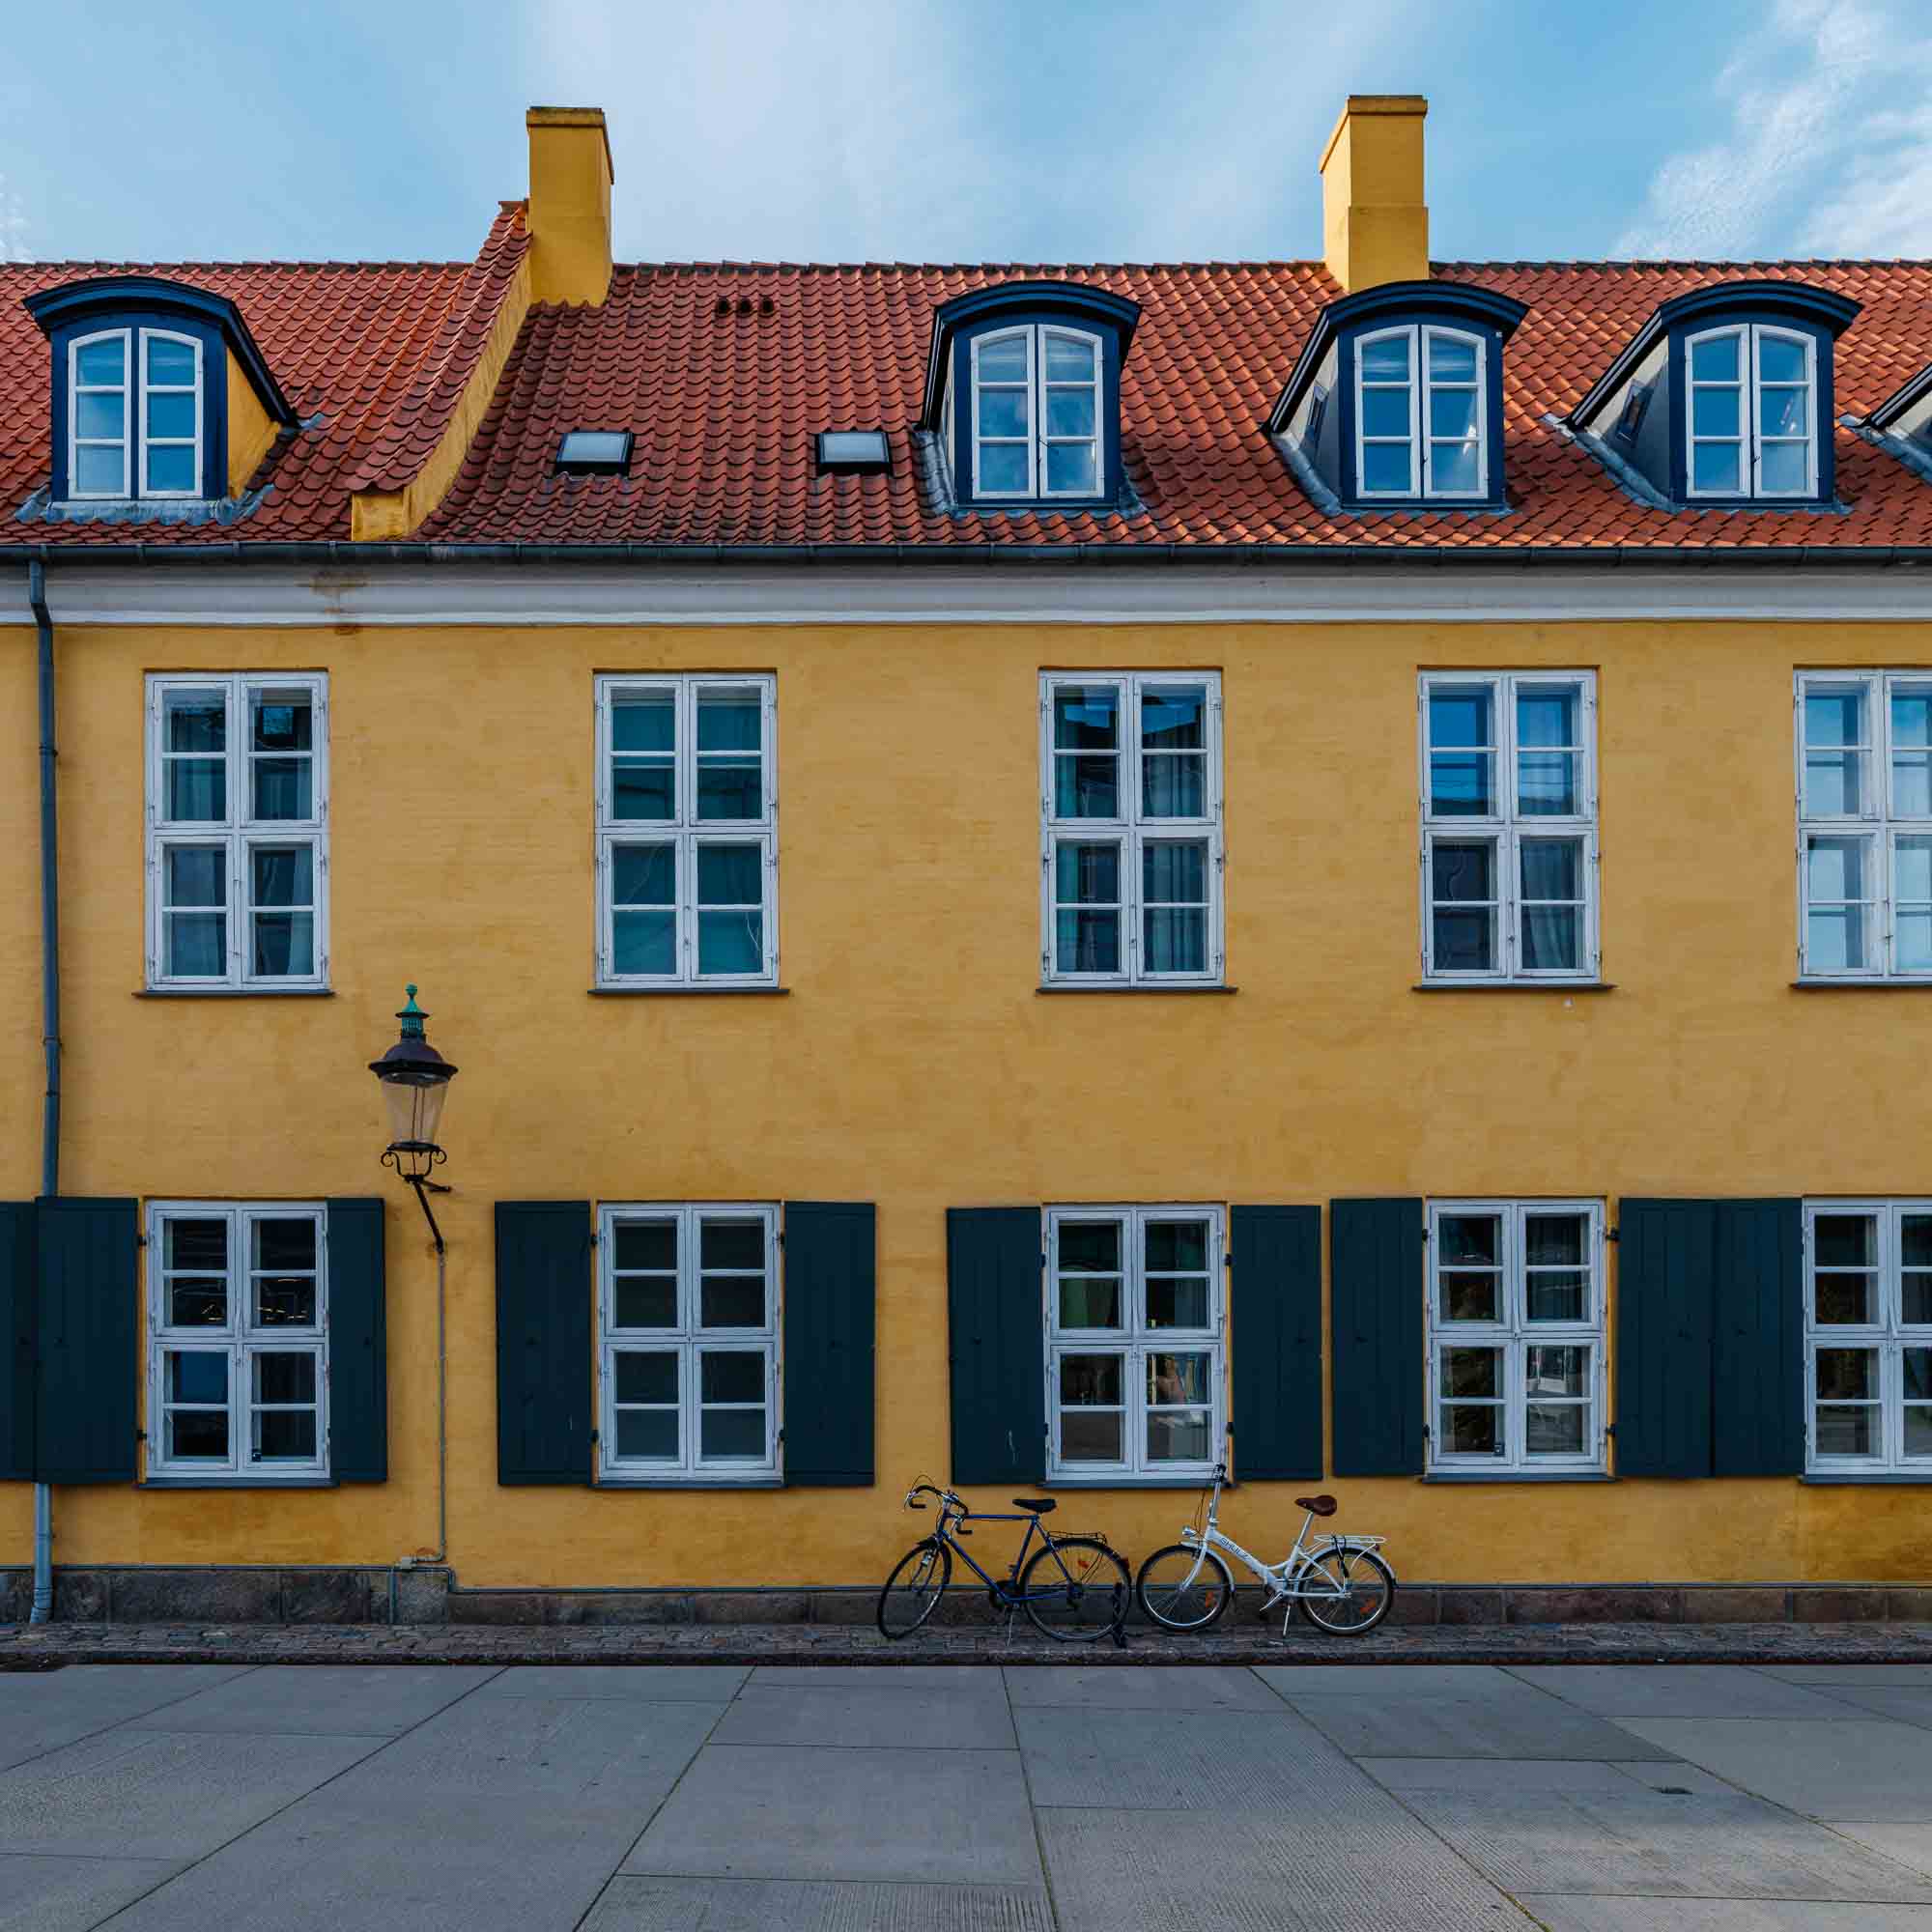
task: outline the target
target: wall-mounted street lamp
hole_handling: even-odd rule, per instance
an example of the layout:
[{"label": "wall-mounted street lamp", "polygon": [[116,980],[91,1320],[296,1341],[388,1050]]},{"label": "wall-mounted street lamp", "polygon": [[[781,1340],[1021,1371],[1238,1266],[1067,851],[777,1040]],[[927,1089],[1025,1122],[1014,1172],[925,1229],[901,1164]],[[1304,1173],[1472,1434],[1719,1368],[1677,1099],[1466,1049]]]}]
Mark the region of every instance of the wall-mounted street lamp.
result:
[{"label": "wall-mounted street lamp", "polygon": [[428,1016],[416,1006],[416,985],[407,985],[407,1005],[397,1015],[402,1027],[399,1040],[369,1067],[382,1084],[389,1117],[390,1142],[381,1158],[414,1189],[432,1233],[438,1254],[443,1253],[443,1240],[426,1197],[428,1192],[446,1193],[449,1188],[429,1179],[434,1167],[447,1158],[436,1140],[449,1082],[459,1069],[426,1041],[424,1022]]}]

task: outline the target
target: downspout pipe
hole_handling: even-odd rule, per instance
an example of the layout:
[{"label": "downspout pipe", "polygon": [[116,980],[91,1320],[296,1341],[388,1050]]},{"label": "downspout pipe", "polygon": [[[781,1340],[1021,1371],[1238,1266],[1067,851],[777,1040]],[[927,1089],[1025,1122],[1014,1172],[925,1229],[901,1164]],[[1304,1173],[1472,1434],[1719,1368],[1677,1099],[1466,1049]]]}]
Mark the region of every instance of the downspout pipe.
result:
[{"label": "downspout pipe", "polygon": [[[44,565],[38,557],[29,564],[28,593],[38,632],[38,684],[40,737],[40,794],[43,1022],[45,1085],[43,1114],[41,1195],[49,1199],[59,1193],[61,1078],[55,680],[52,622],[45,596]],[[35,1485],[34,1580],[30,1621],[37,1625],[50,1621],[53,1606],[51,1486],[43,1480]]]}]

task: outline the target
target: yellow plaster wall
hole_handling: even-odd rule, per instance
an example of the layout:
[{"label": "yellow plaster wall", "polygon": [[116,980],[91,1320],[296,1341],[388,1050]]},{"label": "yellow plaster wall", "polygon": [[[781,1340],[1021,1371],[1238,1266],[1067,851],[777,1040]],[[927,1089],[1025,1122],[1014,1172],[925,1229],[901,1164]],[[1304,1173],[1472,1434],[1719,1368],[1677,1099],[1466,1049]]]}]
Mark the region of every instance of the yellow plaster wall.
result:
[{"label": "yellow plaster wall", "polygon": [[[31,1200],[40,1186],[40,1122],[44,1082],[42,1052],[37,632],[31,627],[0,626],[0,733],[4,733],[4,753],[0,753],[0,1200]],[[30,1485],[0,1483],[0,1564],[25,1560],[31,1550],[32,1494]]]},{"label": "yellow plaster wall", "polygon": [[227,356],[227,486],[230,497],[240,497],[275,440],[278,432],[232,351]]},{"label": "yellow plaster wall", "polygon": [[[1920,1011],[1912,994],[1793,992],[1792,668],[1929,662],[1932,641],[1911,626],[1602,625],[691,630],[87,631],[63,643],[69,1191],[284,1198],[388,1191],[392,1480],[384,1486],[290,1493],[63,1490],[56,1500],[61,1562],[384,1562],[434,1543],[434,1270],[413,1205],[376,1165],[383,1120],[366,1063],[390,1041],[403,980],[420,982],[434,1040],[463,1066],[449,1106],[450,1558],[465,1585],[867,1582],[911,1537],[896,1501],[915,1475],[947,1476],[946,1207],[1082,1200],[1323,1202],[1343,1194],[1684,1194],[1932,1192],[1932,1156],[1902,1040]],[[491,1206],[497,1198],[869,1200],[879,1203],[878,1487],[738,1494],[497,1487]],[[327,670],[332,683],[332,1000],[140,1000],[142,956],[142,673],[186,668]],[[1218,668],[1224,676],[1231,997],[1038,996],[1037,673],[1043,668]],[[593,673],[668,668],[777,672],[782,998],[591,998]],[[1446,668],[1596,668],[1602,761],[1603,959],[1609,994],[1417,994],[1416,672]],[[1443,1580],[1917,1578],[1932,1574],[1923,1491],[1771,1481],[1472,1488],[1343,1481],[1345,1521],[1389,1533],[1402,1573]],[[1173,1536],[1192,1494],[1119,1491],[1069,1497],[1061,1520],[1103,1525],[1135,1555]],[[0,925],[15,1093],[35,1094],[33,948],[17,918]],[[1232,1533],[1264,1546],[1290,1526],[1286,1492],[1261,1485],[1231,1499]],[[31,823],[32,759],[0,762],[0,827]],[[26,1490],[0,1488],[0,1563],[27,1560]],[[7,905],[32,907],[31,841],[6,840]],[[31,631],[3,674],[31,693]],[[32,1154],[9,1144],[10,1185],[31,1185]]]}]

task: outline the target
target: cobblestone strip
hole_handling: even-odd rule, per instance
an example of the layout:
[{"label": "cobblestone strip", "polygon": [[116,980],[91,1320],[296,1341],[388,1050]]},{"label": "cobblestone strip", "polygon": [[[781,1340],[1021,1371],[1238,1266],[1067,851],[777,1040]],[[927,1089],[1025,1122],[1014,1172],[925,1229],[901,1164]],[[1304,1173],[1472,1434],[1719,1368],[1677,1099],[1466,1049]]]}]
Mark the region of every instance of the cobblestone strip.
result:
[{"label": "cobblestone strip", "polygon": [[1127,1667],[1143,1664],[1364,1663],[1767,1662],[1932,1662],[1932,1623],[1597,1625],[1424,1627],[1379,1631],[1356,1640],[1268,1629],[1187,1637],[1135,1629],[1124,1652],[1108,1645],[1060,1646],[1029,1631],[960,1629],[923,1632],[896,1644],[860,1628],[797,1624],[658,1626],[440,1626],[205,1624],[0,1626],[0,1670],[28,1670],[89,1662],[436,1663],[707,1662],[729,1663],[1068,1663]]}]

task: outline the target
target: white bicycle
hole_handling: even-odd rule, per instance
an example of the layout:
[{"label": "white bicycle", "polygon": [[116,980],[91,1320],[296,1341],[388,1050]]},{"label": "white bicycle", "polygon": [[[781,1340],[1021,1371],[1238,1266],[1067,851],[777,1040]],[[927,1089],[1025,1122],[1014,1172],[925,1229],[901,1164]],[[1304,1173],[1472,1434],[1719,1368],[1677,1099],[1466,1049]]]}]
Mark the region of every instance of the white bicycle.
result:
[{"label": "white bicycle", "polygon": [[1227,1481],[1226,1464],[1217,1465],[1206,1500],[1206,1517],[1181,1531],[1181,1542],[1157,1550],[1142,1564],[1135,1593],[1143,1612],[1154,1623],[1174,1631],[1204,1632],[1222,1618],[1235,1592],[1231,1573],[1219,1550],[1239,1559],[1267,1589],[1260,1613],[1264,1620],[1277,1605],[1284,1605],[1283,1634],[1297,1605],[1316,1627],[1330,1634],[1354,1635],[1368,1633],[1386,1617],[1398,1588],[1394,1573],[1378,1551],[1387,1539],[1379,1536],[1333,1536],[1310,1542],[1315,1520],[1335,1514],[1335,1497],[1324,1493],[1294,1499],[1306,1516],[1293,1549],[1281,1563],[1269,1566],[1220,1531],[1217,1522],[1220,1493]]}]

